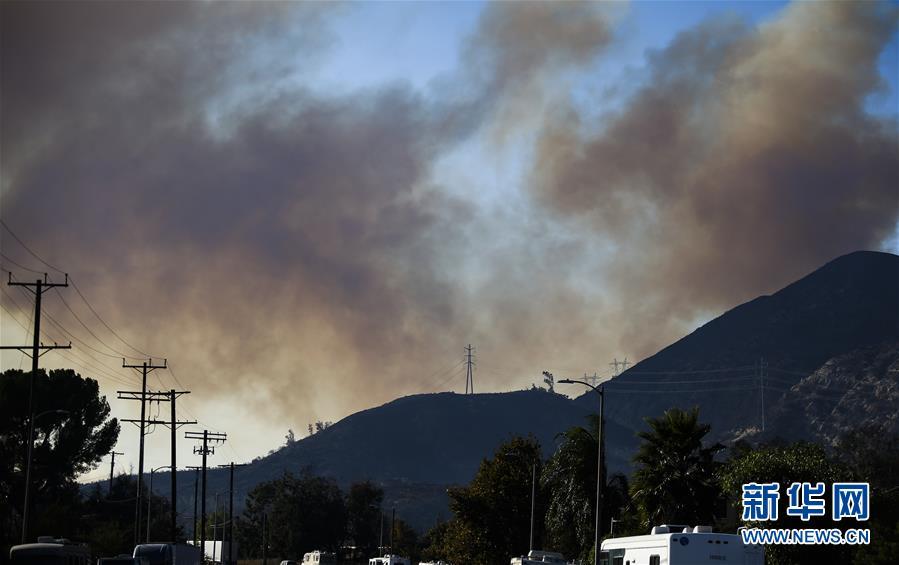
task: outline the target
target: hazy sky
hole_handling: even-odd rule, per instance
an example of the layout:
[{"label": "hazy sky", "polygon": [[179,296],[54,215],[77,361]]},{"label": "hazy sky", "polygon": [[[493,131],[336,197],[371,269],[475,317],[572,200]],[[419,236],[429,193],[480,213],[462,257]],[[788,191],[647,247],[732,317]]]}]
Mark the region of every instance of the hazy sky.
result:
[{"label": "hazy sky", "polygon": [[[545,369],[566,375],[607,371],[611,358],[641,359],[742,300],[778,289],[840,254],[859,249],[897,250],[899,46],[896,3],[778,2],[495,3],[3,2],[0,12],[0,217],[39,257],[70,274],[110,331],[72,288],[45,294],[44,340],[75,341],[72,352],[46,354],[42,366],[70,366],[100,381],[117,417],[136,417],[137,403],[115,400],[115,391],[139,386],[135,373],[121,369],[121,354],[166,356],[174,370],[153,372],[150,387],[191,389],[180,413],[230,437],[212,462],[244,461],[278,446],[289,427],[302,436],[311,421],[334,420],[407,394],[464,389],[463,346],[477,347],[476,391],[503,391],[529,387]],[[31,318],[26,295],[5,287],[0,324],[3,344],[28,343]],[[21,280],[48,269],[3,231],[0,264]],[[168,436],[161,428],[148,438],[148,468],[167,464]],[[137,461],[137,431],[125,424],[117,448],[123,468]],[[2,369],[30,366],[20,354],[3,352]],[[190,441],[180,441],[180,463],[194,464]]]}]

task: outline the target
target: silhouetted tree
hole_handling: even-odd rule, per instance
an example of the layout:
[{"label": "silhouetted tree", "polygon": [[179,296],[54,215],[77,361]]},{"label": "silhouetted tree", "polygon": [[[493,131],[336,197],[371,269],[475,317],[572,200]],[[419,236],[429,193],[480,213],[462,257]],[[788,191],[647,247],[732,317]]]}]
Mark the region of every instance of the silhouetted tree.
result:
[{"label": "silhouetted tree", "polygon": [[[742,496],[742,485],[752,482],[759,483],[778,482],[780,486],[778,521],[744,522],[743,525],[770,528],[837,528],[844,529],[848,526],[847,521],[833,522],[829,516],[812,518],[806,522],[795,516],[787,516],[786,511],[789,499],[785,490],[794,482],[826,483],[829,494],[832,482],[853,480],[851,471],[834,459],[828,457],[822,446],[802,442],[784,446],[768,446],[748,451],[726,462],[719,472],[719,479],[722,491],[735,506],[739,506]],[[766,563],[770,565],[807,565],[825,563],[850,563],[851,550],[850,546],[778,545],[768,545],[766,549]]]},{"label": "silhouetted tree", "polygon": [[281,478],[259,484],[249,493],[240,526],[236,531],[236,539],[240,540],[242,554],[257,557],[262,555],[262,526],[263,514],[267,514],[267,524],[270,556],[301,556],[306,552],[317,550],[336,551],[344,538],[346,527],[346,505],[343,494],[333,480],[304,473],[298,477],[286,472]]},{"label": "silhouetted tree", "polygon": [[708,447],[703,447],[703,439],[711,429],[709,425],[699,423],[698,407],[688,411],[673,408],[666,411],[662,417],[645,419],[651,429],[637,434],[643,441],[634,459],[637,466],[630,486],[632,499],[641,517],[643,528],[665,523],[682,524],[709,524],[713,522],[719,494],[715,476],[717,465],[713,457],[724,447],[718,444]]},{"label": "silhouetted tree", "polygon": [[[75,508],[79,503],[79,488],[76,482],[78,476],[95,468],[102,458],[110,452],[118,437],[119,425],[115,418],[109,418],[110,409],[105,397],[100,396],[97,381],[83,377],[69,369],[47,371],[40,370],[34,380],[34,412],[36,416],[32,466],[32,532],[52,531],[58,535],[70,535],[78,529],[79,516]],[[30,372],[9,370],[0,375],[0,497],[4,502],[0,507],[0,538],[7,540],[15,539],[20,530],[24,493],[25,462],[28,431],[28,405]],[[56,413],[62,409],[68,413]]]},{"label": "silhouetted tree", "polygon": [[369,481],[351,484],[347,496],[347,513],[348,517],[347,534],[355,546],[367,554],[374,554],[379,541],[379,530],[381,523],[381,508],[384,494],[382,489]]},{"label": "silhouetted tree", "polygon": [[875,543],[858,547],[852,562],[861,565],[883,565],[899,563],[899,434],[885,434],[879,429],[870,427],[851,431],[840,437],[837,451],[838,459],[849,468],[856,480],[870,483],[872,500],[876,507],[872,509],[871,519],[864,526],[871,528],[871,536]]},{"label": "silhouetted tree", "polygon": [[[450,508],[454,515],[441,537],[443,555],[437,556],[455,563],[480,564],[507,562],[511,556],[527,554],[529,548],[531,493],[531,464],[537,463],[537,477],[541,472],[541,453],[539,444],[535,439],[518,437],[500,445],[492,458],[482,462],[472,482],[468,486],[449,489]],[[544,504],[542,495],[538,491],[535,526],[536,546],[542,537],[542,519]],[[431,553],[437,548],[431,547]]]}]

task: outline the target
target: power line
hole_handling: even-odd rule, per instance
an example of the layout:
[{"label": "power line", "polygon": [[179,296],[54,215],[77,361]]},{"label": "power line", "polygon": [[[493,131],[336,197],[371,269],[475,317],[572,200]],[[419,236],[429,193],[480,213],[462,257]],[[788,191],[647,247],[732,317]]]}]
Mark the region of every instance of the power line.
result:
[{"label": "power line", "polygon": [[104,320],[85,297],[73,280],[70,279],[70,283],[77,293],[97,319],[118,339],[124,344],[139,354],[143,357],[152,358],[161,356],[148,354],[135,347],[123,338]]},{"label": "power line", "polygon": [[29,268],[17,262],[8,256],[0,252],[0,258],[2,258],[14,266],[20,269],[31,272],[37,274],[43,275],[45,272]]},{"label": "power line", "polygon": [[81,326],[96,340],[116,355],[106,354],[112,357],[119,358],[139,359],[140,358],[129,355],[117,350],[106,343],[95,334],[81,319],[65,300],[58,290],[56,293],[63,304]]},{"label": "power line", "polygon": [[[116,350],[101,340],[83,323],[60,295],[60,297],[79,322],[99,341],[109,349],[116,352],[121,357],[132,358],[130,359],[161,357],[161,356],[149,354],[137,348],[127,341],[106,322],[100,315],[79,288],[74,280],[70,279],[68,281],[88,308],[107,330],[120,341],[128,347],[139,354],[140,357],[124,354]],[[60,273],[65,272],[56,267],[45,260],[22,241],[11,229],[6,223],[0,220],[0,224],[19,244],[29,254],[47,267]],[[36,273],[43,274],[42,272],[22,266],[17,263],[5,255],[0,254],[11,263],[18,266],[23,269]]]},{"label": "power line", "polygon": [[[73,365],[79,367],[86,374],[94,374],[112,380],[121,384],[128,385],[133,384],[117,376],[106,372],[78,357],[73,350],[69,350],[65,353],[61,350],[57,352],[62,358]],[[6,306],[0,303],[0,308],[7,312],[12,320],[26,331],[26,333],[30,333],[31,329],[22,324],[15,314],[9,310]],[[49,341],[54,341],[51,336],[42,330],[42,335]],[[79,361],[72,360],[73,357]]]},{"label": "power line", "polygon": [[671,374],[695,374],[714,373],[731,372],[755,369],[755,365],[747,365],[743,366],[729,367],[712,369],[692,370],[672,370],[650,371],[636,371],[632,369],[624,372],[623,375],[658,374],[662,375]]},{"label": "power line", "polygon": [[0,225],[30,254],[40,262],[51,269],[56,271],[61,274],[65,274],[64,271],[52,265],[43,259],[28,247],[9,227],[1,218],[0,220]]}]

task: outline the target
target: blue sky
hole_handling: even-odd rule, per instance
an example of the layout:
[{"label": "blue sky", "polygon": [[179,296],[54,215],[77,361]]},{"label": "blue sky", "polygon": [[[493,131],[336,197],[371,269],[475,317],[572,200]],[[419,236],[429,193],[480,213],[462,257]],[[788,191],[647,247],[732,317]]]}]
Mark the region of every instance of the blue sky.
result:
[{"label": "blue sky", "polygon": [[[451,2],[358,2],[347,5],[334,22],[332,49],[315,76],[322,88],[371,88],[394,82],[404,82],[426,91],[432,80],[456,68],[464,41],[474,30],[485,3],[480,1],[455,1]],[[733,17],[754,24],[761,24],[775,17],[788,3],[779,0],[723,1],[645,1],[610,3],[610,9],[621,14],[616,31],[618,41],[603,70],[613,72],[642,67],[646,50],[664,48],[679,32],[689,29],[708,18]],[[881,113],[895,113],[899,103],[897,84],[899,80],[899,32],[897,32],[880,59],[881,71],[889,86],[888,91],[871,97],[869,109]]]}]

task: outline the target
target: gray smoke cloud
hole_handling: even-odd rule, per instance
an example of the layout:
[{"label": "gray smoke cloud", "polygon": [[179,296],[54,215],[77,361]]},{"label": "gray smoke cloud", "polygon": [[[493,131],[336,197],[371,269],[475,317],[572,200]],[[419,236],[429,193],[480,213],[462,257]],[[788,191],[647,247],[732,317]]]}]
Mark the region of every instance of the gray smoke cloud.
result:
[{"label": "gray smoke cloud", "polygon": [[[876,60],[896,22],[895,13],[873,3],[804,3],[788,8],[779,19],[758,29],[712,22],[681,35],[668,49],[652,55],[646,84],[595,132],[574,106],[559,112],[560,86],[591,67],[615,40],[609,17],[600,3],[489,3],[444,88],[426,93],[399,84],[338,95],[319,91],[308,80],[328,57],[331,21],[347,8],[314,3],[0,3],[0,177],[2,218],[50,261],[68,270],[111,324],[145,350],[169,357],[195,396],[247,407],[247,413],[282,428],[335,417],[409,393],[435,390],[468,341],[480,347],[478,391],[527,387],[543,369],[588,370],[618,354],[647,355],[682,334],[696,318],[777,287],[843,252],[876,246],[896,226],[896,130],[864,112],[864,98],[879,87]],[[499,147],[540,132],[524,192],[489,205],[464,197],[433,172],[444,156],[482,135]],[[47,308],[73,329],[78,325],[51,296]],[[3,239],[4,253],[17,252],[13,242]]]},{"label": "gray smoke cloud", "polygon": [[877,3],[805,2],[788,6],[779,18],[755,30],[727,21],[709,22],[676,38],[667,49],[651,54],[648,80],[621,109],[604,121],[600,130],[583,133],[585,127],[575,110],[556,113],[543,130],[532,176],[538,198],[550,208],[589,227],[597,236],[619,244],[607,280],[622,310],[618,330],[641,357],[662,346],[658,336],[675,334],[679,326],[704,310],[712,313],[777,288],[845,252],[879,247],[895,230],[899,208],[899,147],[895,122],[876,118],[864,111],[867,96],[882,87],[876,61],[896,27],[896,8]]},{"label": "gray smoke cloud", "polygon": [[[494,305],[474,305],[455,267],[481,214],[469,202],[447,195],[430,177],[433,162],[489,121],[508,91],[521,98],[521,76],[541,77],[588,62],[608,40],[600,14],[575,5],[551,8],[534,4],[489,6],[468,52],[470,67],[457,71],[457,90],[430,98],[401,85],[330,97],[308,88],[302,79],[328,49],[331,8],[297,3],[142,3],[125,6],[105,3],[3,4],[3,219],[54,262],[70,271],[115,326],[147,350],[169,356],[190,388],[209,396],[230,396],[294,427],[434,385],[415,378],[454,361],[472,333],[488,334],[513,321],[481,324],[474,314]],[[494,350],[512,352],[511,341],[498,336]],[[76,325],[57,304],[66,325]]]}]

